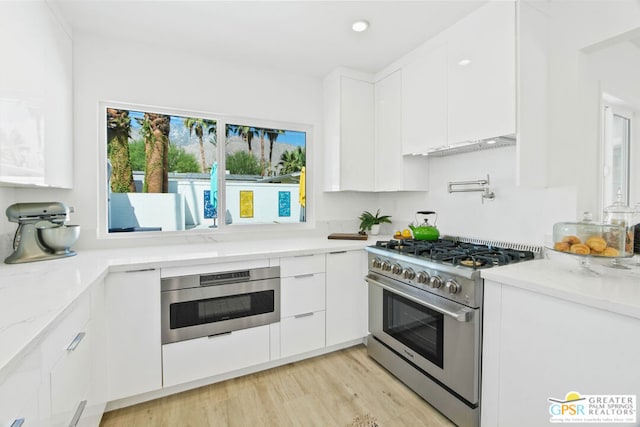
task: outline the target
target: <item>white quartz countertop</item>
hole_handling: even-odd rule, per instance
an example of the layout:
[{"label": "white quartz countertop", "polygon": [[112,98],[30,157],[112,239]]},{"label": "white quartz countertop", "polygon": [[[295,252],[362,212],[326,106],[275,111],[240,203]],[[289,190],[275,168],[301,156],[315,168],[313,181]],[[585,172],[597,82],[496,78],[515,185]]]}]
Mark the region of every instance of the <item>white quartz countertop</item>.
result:
[{"label": "white quartz countertop", "polygon": [[581,304],[640,319],[640,258],[636,257],[632,259],[622,261],[629,269],[619,269],[597,264],[593,264],[587,269],[579,265],[578,259],[571,256],[562,254],[560,259],[543,259],[487,269],[482,271],[482,278],[489,280]]},{"label": "white quartz countertop", "polygon": [[268,240],[221,242],[98,250],[83,250],[74,257],[14,265],[0,264],[0,384],[12,370],[14,366],[36,346],[47,333],[95,282],[105,277],[108,272],[145,268],[164,268],[251,259],[271,258],[349,250],[358,250],[375,243],[375,236],[367,241],[347,240],[330,240],[325,237],[291,238]]}]

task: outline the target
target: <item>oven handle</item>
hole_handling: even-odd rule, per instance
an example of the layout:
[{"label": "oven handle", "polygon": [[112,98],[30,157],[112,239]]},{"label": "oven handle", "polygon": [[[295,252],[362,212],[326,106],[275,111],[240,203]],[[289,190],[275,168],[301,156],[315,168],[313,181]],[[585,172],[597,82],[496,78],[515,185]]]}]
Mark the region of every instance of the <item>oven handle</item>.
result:
[{"label": "oven handle", "polygon": [[383,283],[368,276],[366,276],[364,280],[370,284],[375,285],[401,296],[425,307],[429,308],[442,314],[451,317],[460,322],[468,322],[472,320],[473,310],[466,308],[464,308],[458,311],[452,311],[437,305],[431,303],[401,291],[396,288]]}]

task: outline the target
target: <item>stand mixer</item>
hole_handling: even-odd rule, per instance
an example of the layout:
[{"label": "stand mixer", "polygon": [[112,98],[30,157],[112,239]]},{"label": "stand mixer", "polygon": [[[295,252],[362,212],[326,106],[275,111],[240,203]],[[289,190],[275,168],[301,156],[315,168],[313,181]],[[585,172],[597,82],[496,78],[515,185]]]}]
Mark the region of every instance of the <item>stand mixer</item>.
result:
[{"label": "stand mixer", "polygon": [[75,242],[79,235],[79,225],[67,226],[63,223],[68,220],[70,209],[62,202],[43,202],[41,203],[20,203],[9,206],[6,211],[8,221],[19,224],[13,240],[13,253],[5,259],[5,263],[10,264],[23,263],[73,256],[77,253],[69,249]]}]

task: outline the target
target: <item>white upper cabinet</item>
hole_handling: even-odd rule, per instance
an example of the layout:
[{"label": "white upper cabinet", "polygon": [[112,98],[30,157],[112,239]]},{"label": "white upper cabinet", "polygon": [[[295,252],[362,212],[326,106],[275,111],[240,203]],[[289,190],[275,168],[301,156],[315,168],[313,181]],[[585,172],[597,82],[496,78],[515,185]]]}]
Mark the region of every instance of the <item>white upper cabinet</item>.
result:
[{"label": "white upper cabinet", "polygon": [[401,128],[402,110],[402,101],[401,94],[402,76],[401,71],[398,70],[375,83],[375,158],[376,162],[375,173],[375,191],[389,191],[400,190],[402,186],[402,175],[397,172],[402,170],[401,144],[402,132]]},{"label": "white upper cabinet", "polygon": [[374,191],[374,168],[375,164],[374,135],[374,85],[366,74],[339,69],[328,75],[324,81],[325,135],[325,169],[326,183],[325,190],[330,191]]},{"label": "white upper cabinet", "polygon": [[3,64],[0,68],[0,184],[11,185],[45,186],[71,188],[72,182],[72,39],[44,0],[16,2],[0,2],[0,54]]},{"label": "white upper cabinet", "polygon": [[417,191],[426,189],[426,158],[402,158],[402,72],[398,70],[375,82],[373,76],[353,71],[339,68],[324,79],[325,109],[325,161],[326,191]]},{"label": "white upper cabinet", "polygon": [[402,154],[423,153],[429,149],[446,145],[448,141],[447,136],[447,48],[446,43],[442,43],[414,59],[402,67]]},{"label": "white upper cabinet", "polygon": [[451,144],[500,136],[516,134],[516,102],[515,19],[516,15],[514,2],[490,2],[451,27],[447,33],[448,55],[447,67],[448,87],[447,119],[448,141]]}]

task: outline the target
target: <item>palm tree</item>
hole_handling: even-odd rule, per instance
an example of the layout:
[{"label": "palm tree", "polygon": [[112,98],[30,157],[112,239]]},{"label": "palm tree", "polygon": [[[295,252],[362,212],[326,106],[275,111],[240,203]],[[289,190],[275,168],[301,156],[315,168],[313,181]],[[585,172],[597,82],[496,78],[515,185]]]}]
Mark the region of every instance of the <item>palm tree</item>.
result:
[{"label": "palm tree", "polygon": [[298,147],[292,151],[286,151],[281,155],[281,159],[279,165],[281,168],[279,173],[283,175],[288,174],[302,170],[302,167],[306,165],[306,149],[302,147]]},{"label": "palm tree", "polygon": [[112,165],[111,186],[111,191],[120,193],[129,192],[135,192],[135,184],[133,180],[132,170],[129,151],[129,142],[131,127],[131,119],[127,110],[122,110],[111,108],[107,108],[107,126],[108,158]]},{"label": "palm tree", "polygon": [[212,120],[205,119],[199,118],[194,118],[188,117],[183,119],[183,123],[185,127],[189,129],[189,135],[191,136],[192,132],[195,133],[199,140],[200,153],[201,161],[201,167],[203,172],[206,172],[207,168],[205,159],[205,155],[203,137],[205,130],[206,129],[209,134],[214,133],[216,129],[216,122]]},{"label": "palm tree", "polygon": [[145,142],[145,179],[143,191],[151,193],[164,193],[168,192],[168,152],[170,125],[170,116],[161,114],[151,113],[144,113],[144,118],[138,121],[142,127],[142,132]]},{"label": "palm tree", "polygon": [[261,129],[257,129],[258,133],[259,133],[260,143],[260,160],[261,176],[265,176],[265,156],[264,143],[265,129],[259,128]]},{"label": "palm tree", "polygon": [[269,169],[271,169],[272,165],[272,160],[273,150],[274,144],[279,135],[285,134],[285,130],[270,129],[266,129],[265,131],[270,143],[269,152]]},{"label": "palm tree", "polygon": [[249,154],[252,154],[252,140],[258,133],[255,128],[248,126],[237,126],[236,131],[239,136],[248,143],[248,150]]}]

